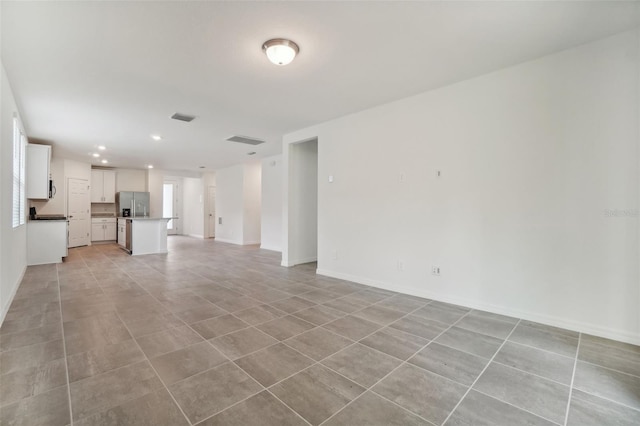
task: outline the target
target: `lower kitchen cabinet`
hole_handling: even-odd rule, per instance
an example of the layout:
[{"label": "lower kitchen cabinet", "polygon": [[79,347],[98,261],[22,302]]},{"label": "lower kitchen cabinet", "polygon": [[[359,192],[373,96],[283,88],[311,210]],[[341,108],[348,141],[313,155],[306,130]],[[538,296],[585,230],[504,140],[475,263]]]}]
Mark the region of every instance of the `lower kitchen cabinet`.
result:
[{"label": "lower kitchen cabinet", "polygon": [[63,258],[67,256],[68,252],[67,246],[68,244],[68,223],[66,218],[59,220],[30,220],[27,224],[27,265],[38,265],[56,263],[61,263]]},{"label": "lower kitchen cabinet", "polygon": [[91,242],[106,241],[115,241],[117,236],[117,227],[115,218],[92,218],[92,223]]},{"label": "lower kitchen cabinet", "polygon": [[117,241],[119,245],[125,248],[126,248],[126,219],[118,219],[117,222]]}]

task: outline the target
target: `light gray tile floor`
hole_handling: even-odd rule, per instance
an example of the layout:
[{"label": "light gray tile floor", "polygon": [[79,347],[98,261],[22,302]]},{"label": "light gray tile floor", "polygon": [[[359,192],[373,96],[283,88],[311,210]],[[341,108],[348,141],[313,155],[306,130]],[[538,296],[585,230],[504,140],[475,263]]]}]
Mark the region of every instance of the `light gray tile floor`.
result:
[{"label": "light gray tile floor", "polygon": [[283,268],[276,252],[178,236],[169,238],[169,254],[131,257],[112,244],[71,249],[64,264],[29,267],[0,330],[0,424],[33,425],[398,425],[640,425],[640,347],[526,321],[316,275],[314,264]]}]

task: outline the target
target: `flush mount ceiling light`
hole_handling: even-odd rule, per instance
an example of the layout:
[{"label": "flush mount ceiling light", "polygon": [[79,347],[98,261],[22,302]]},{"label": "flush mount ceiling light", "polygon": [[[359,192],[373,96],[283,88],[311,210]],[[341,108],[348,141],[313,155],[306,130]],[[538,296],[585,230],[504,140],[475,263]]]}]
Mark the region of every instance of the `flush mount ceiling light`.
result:
[{"label": "flush mount ceiling light", "polygon": [[97,146],[98,150],[102,150],[100,151],[106,150],[106,147],[104,145],[101,145]]},{"label": "flush mount ceiling light", "polygon": [[100,156],[100,154],[98,153],[94,153],[91,155],[95,158],[101,157]]},{"label": "flush mount ceiling light", "polygon": [[108,160],[104,159],[102,159],[101,162],[103,164],[107,164],[108,162]]},{"label": "flush mount ceiling light", "polygon": [[162,137],[159,135],[151,135],[151,137],[154,141],[158,141],[162,140]]},{"label": "flush mount ceiling light", "polygon": [[154,166],[150,164],[146,166],[148,167],[146,168],[150,169],[153,169]]},{"label": "flush mount ceiling light", "polygon": [[272,39],[265,42],[262,47],[268,58],[272,63],[281,66],[289,64],[299,52],[299,48],[297,44],[291,40],[280,38]]}]

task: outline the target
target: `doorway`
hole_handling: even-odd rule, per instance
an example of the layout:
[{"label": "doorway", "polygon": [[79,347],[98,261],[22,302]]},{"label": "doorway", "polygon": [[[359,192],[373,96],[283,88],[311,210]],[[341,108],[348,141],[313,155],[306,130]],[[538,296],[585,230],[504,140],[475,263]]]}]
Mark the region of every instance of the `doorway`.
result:
[{"label": "doorway", "polygon": [[167,233],[170,235],[175,235],[179,233],[178,216],[179,218],[179,195],[178,197],[179,187],[178,182],[173,180],[165,180],[163,184],[163,210],[162,217],[172,217],[167,223]]},{"label": "doorway", "polygon": [[89,210],[90,201],[89,194],[89,185],[87,180],[82,179],[68,178],[68,187],[67,208],[69,224],[68,235],[68,246],[69,248],[89,245],[90,239],[89,227],[90,223],[89,219],[90,215]]},{"label": "doorway", "polygon": [[208,233],[207,238],[215,238],[216,217],[215,214],[215,194],[216,186],[209,186],[208,189]]},{"label": "doorway", "polygon": [[313,139],[289,145],[289,201],[290,205],[288,231],[288,258],[286,263],[290,266],[317,261],[318,251],[318,139]]}]

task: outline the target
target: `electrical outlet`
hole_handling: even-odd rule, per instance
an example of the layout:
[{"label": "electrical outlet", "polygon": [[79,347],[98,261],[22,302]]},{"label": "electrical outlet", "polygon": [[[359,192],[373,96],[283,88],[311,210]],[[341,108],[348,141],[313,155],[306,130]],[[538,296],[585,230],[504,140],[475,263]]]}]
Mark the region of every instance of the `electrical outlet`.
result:
[{"label": "electrical outlet", "polygon": [[404,271],[404,262],[401,260],[397,260],[397,267],[398,271]]},{"label": "electrical outlet", "polygon": [[439,276],[440,276],[440,267],[438,266],[432,266],[431,270],[432,274],[432,275]]},{"label": "electrical outlet", "polygon": [[339,259],[338,258],[338,254],[337,250],[333,250],[332,254],[332,258],[335,260]]}]

